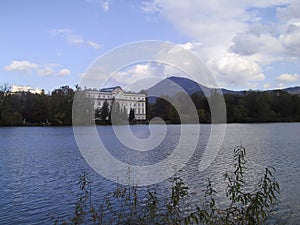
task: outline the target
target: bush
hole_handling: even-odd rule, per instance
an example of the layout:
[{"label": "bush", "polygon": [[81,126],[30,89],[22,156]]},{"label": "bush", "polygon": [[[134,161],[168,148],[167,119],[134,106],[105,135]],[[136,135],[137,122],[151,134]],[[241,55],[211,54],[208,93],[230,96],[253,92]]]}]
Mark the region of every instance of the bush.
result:
[{"label": "bush", "polygon": [[[245,160],[246,152],[244,147],[238,147],[234,149],[234,169],[232,173],[226,172],[223,177],[227,183],[226,196],[228,199],[228,205],[221,208],[216,202],[216,192],[210,179],[209,178],[205,194],[205,203],[201,206],[197,206],[191,211],[184,210],[183,206],[191,196],[188,187],[179,176],[172,177],[172,187],[168,196],[162,199],[158,194],[156,189],[144,189],[140,187],[132,186],[117,186],[115,190],[105,196],[103,201],[96,207],[95,202],[91,200],[92,190],[92,183],[85,172],[80,178],[79,184],[82,194],[75,205],[74,215],[69,222],[60,222],[64,224],[169,224],[248,224],[264,224],[270,216],[273,208],[277,203],[277,194],[279,194],[279,185],[274,176],[275,169],[269,167],[265,168],[264,174],[252,192],[246,191],[245,174]],[[141,197],[137,193],[144,193]]]},{"label": "bush", "polygon": [[244,147],[240,146],[234,149],[234,173],[225,172],[224,178],[227,182],[226,198],[229,198],[229,205],[223,208],[217,207],[215,196],[216,196],[216,192],[212,185],[212,184],[209,178],[205,195],[208,199],[204,204],[202,208],[197,207],[197,211],[191,214],[185,219],[186,224],[194,222],[198,223],[199,221],[205,224],[243,224],[247,225],[258,224],[264,224],[271,214],[273,207],[278,203],[277,195],[279,192],[279,185],[274,176],[275,169],[271,167],[266,168],[263,176],[255,187],[253,191],[250,192],[245,190],[246,186],[244,174],[246,169],[245,165],[246,161],[245,160],[246,152]]}]

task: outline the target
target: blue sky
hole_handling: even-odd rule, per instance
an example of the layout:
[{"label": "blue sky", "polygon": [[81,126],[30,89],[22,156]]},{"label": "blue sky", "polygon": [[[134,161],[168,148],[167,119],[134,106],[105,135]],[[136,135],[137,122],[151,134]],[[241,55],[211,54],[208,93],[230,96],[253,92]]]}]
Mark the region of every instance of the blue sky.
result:
[{"label": "blue sky", "polygon": [[[184,1],[160,0],[138,1],[112,0],[54,0],[50,1],[28,0],[21,1],[11,0],[0,2],[0,24],[2,28],[0,47],[0,84],[6,83],[20,85],[29,85],[33,88],[38,87],[50,91],[63,85],[75,86],[88,68],[99,57],[112,49],[130,42],[149,40],[169,41],[178,44],[200,56],[211,70],[215,72],[216,78],[222,87],[233,89],[269,89],[300,85],[300,0],[230,1],[206,1],[190,0]],[[154,71],[152,63],[143,65],[134,65],[120,73],[128,83]],[[161,71],[161,76],[170,75],[170,70]]]}]

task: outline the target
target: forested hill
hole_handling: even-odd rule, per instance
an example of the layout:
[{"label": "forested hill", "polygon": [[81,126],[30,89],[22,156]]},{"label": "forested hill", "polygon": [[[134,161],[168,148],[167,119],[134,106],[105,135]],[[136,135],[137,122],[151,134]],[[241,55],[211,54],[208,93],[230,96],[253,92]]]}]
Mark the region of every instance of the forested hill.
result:
[{"label": "forested hill", "polygon": [[299,86],[297,87],[292,87],[283,89],[283,91],[285,91],[289,93],[289,94],[293,94],[300,95],[300,87]]},{"label": "forested hill", "polygon": [[[177,85],[190,95],[194,93],[205,93],[209,96],[215,89],[206,87],[206,86],[199,84],[196,82],[190,79],[183,77],[177,77],[173,76],[163,80],[147,90],[148,94],[165,95],[172,96],[176,94],[179,90],[179,89],[175,87]],[[230,90],[223,88],[218,89],[221,90],[223,94],[229,94],[242,95],[247,93],[251,91],[247,90],[236,91]],[[289,93],[289,94],[293,94],[300,95],[300,86],[298,87],[291,87],[283,89],[281,89],[281,91],[285,91]],[[267,90],[271,92],[276,90]]]},{"label": "forested hill", "polygon": [[[208,102],[208,98],[215,102],[215,99],[219,99],[218,93],[223,93],[225,101],[227,113],[227,122],[234,123],[275,122],[300,122],[300,87],[289,88],[281,90],[253,91],[252,90],[244,91],[235,91],[224,89],[211,89],[197,83],[189,79],[181,77],[169,77],[150,88],[147,92],[153,95],[159,96],[163,95],[168,96],[168,100],[174,102],[180,102],[181,104],[180,108],[189,108],[185,101],[179,99],[183,99],[182,92],[187,93],[193,101],[197,110],[200,122],[211,123],[210,108]],[[162,98],[152,97],[148,103],[148,118],[160,117],[170,123],[180,123],[178,114],[172,105]]]},{"label": "forested hill", "polygon": [[[74,95],[76,91],[68,86],[63,86],[53,91],[49,94],[33,94],[28,92],[16,93],[18,94],[10,93],[9,89],[0,88],[0,126],[46,125],[50,125],[54,126],[61,125],[72,125],[72,108]],[[227,122],[231,122],[241,123],[245,122],[249,123],[260,122],[300,122],[300,87],[296,87],[283,90],[255,91],[243,91],[237,92],[223,89],[227,112]],[[211,94],[204,96],[201,87],[196,83],[185,78],[179,78],[171,77],[171,83],[174,87],[174,81],[176,81],[175,89],[167,86],[163,88],[159,88],[159,84],[155,85],[152,89],[149,89],[147,94],[150,95],[156,92],[156,96],[167,95],[167,99],[177,103],[177,107],[189,109],[190,105],[186,105],[186,101],[182,101],[183,92],[188,93],[196,108],[200,122],[210,123],[211,121],[208,99],[212,98],[217,99],[220,97],[218,93],[207,88],[206,90]],[[147,121],[154,117],[160,117],[169,123],[180,123],[178,114],[173,106],[167,101],[162,98],[157,97],[147,102]],[[167,92],[162,92],[162,90],[167,90]],[[190,115],[182,115],[187,117]]]}]

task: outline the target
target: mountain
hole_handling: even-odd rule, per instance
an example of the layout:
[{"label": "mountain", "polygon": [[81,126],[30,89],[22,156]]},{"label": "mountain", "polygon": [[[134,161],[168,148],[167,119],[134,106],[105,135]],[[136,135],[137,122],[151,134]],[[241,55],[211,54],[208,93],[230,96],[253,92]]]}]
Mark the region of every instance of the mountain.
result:
[{"label": "mountain", "polygon": [[[173,96],[177,94],[175,93],[181,92],[185,92],[190,95],[194,93],[200,93],[204,95],[205,92],[208,96],[214,91],[218,89],[213,88],[209,88],[194,81],[190,79],[182,77],[178,77],[172,76],[161,81],[147,90],[147,92],[148,96],[152,96],[153,97],[149,97],[149,101],[154,102],[156,97],[158,97],[162,95],[171,96]],[[249,91],[244,90],[240,91],[235,91],[222,88],[221,89],[220,89],[224,95],[225,94],[243,95],[247,93]],[[295,94],[300,95],[300,87],[289,87],[291,88],[282,89],[282,91],[286,91],[290,94]],[[269,90],[272,91],[274,90]]]},{"label": "mountain", "polygon": [[297,87],[291,87],[283,89],[281,90],[288,92],[289,94],[298,95],[300,96],[300,86],[295,86]]},{"label": "mountain", "polygon": [[[232,94],[241,95],[245,93],[245,91],[234,91],[226,89],[221,89],[209,88],[194,81],[190,79],[182,77],[178,77],[172,76],[161,81],[147,90],[148,97],[149,96],[162,96],[160,95],[173,96],[179,92],[183,92],[183,91],[190,95],[194,93],[196,93],[204,95],[204,92],[208,97],[213,91],[217,90],[221,90],[223,94]],[[150,101],[151,103],[151,99],[150,97]]]},{"label": "mountain", "polygon": [[201,92],[201,93],[209,91],[210,93],[210,89],[194,81],[187,78],[179,77],[173,77],[175,76],[164,79],[147,90],[147,91],[148,96],[159,96],[163,95],[170,96],[174,96],[176,93],[184,91],[190,95],[197,92]]}]

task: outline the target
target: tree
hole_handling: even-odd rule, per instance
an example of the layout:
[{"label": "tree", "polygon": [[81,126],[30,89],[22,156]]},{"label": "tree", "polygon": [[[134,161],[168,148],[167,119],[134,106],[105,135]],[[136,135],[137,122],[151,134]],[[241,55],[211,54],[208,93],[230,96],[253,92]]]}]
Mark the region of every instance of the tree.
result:
[{"label": "tree", "polygon": [[99,120],[101,117],[101,109],[100,108],[96,108],[95,111],[95,120]]},{"label": "tree", "polygon": [[7,83],[4,83],[4,85],[1,85],[0,88],[0,124],[2,124],[2,113],[5,107],[7,96],[8,96],[10,91],[9,87]]},{"label": "tree", "polygon": [[[170,121],[169,114],[169,113],[171,110],[170,108],[172,107],[169,101],[165,100],[168,99],[168,96],[162,96],[157,98],[153,106],[153,109],[152,118],[155,117],[159,117],[166,121]],[[150,108],[151,107],[147,108],[150,109]],[[149,119],[151,119],[150,117]]]},{"label": "tree", "polygon": [[51,99],[50,103],[51,111],[51,117],[50,119],[52,124],[57,125],[71,125],[72,123],[72,108],[74,96],[75,93],[73,89],[68,86],[63,86],[58,89],[55,89],[51,94]]},{"label": "tree", "polygon": [[207,97],[202,93],[204,92],[198,92],[191,94],[191,96],[190,96],[196,108],[198,113],[199,121],[203,123],[209,123],[211,119],[210,112],[210,108]]},{"label": "tree", "polygon": [[272,107],[275,112],[277,112],[279,117],[280,117],[280,121],[292,121],[291,115],[293,114],[293,107],[294,109],[296,105],[294,105],[295,101],[295,97],[294,99],[294,103],[293,100],[292,95],[284,91],[278,90],[280,91],[275,91],[271,94],[273,94],[273,98]]},{"label": "tree", "polygon": [[211,123],[226,123],[226,117],[224,116],[226,112],[226,105],[225,105],[223,96],[219,91],[215,90],[214,90],[210,92],[212,93],[211,94],[208,99],[209,99],[209,103],[211,118]]},{"label": "tree", "polygon": [[208,116],[204,109],[198,109],[197,111],[200,124],[201,122],[204,123],[205,123],[209,121]]},{"label": "tree", "polygon": [[125,105],[121,111],[121,117],[123,121],[127,120],[128,122],[128,116],[127,111],[125,107]]},{"label": "tree", "polygon": [[101,113],[100,112],[100,116],[101,122],[102,120],[105,124],[108,119],[109,115],[109,105],[107,101],[105,100],[102,106],[100,111]]},{"label": "tree", "polygon": [[92,98],[90,97],[86,91],[77,86],[76,89],[73,102],[72,111],[72,121],[73,125],[89,125],[95,122],[92,120],[100,118],[100,109],[98,109],[94,110],[94,102]]},{"label": "tree", "polygon": [[124,120],[123,115],[123,110],[121,108],[119,103],[113,99],[112,105],[111,108],[110,118],[110,122],[115,125],[116,124],[122,124],[123,120]]},{"label": "tree", "polygon": [[2,125],[9,126],[17,126],[22,124],[22,116],[21,116],[18,96],[9,94],[6,98],[5,103],[2,108],[0,118],[1,116],[1,121]]},{"label": "tree", "polygon": [[132,122],[135,120],[135,113],[133,108],[130,109],[129,117],[129,121]]}]

